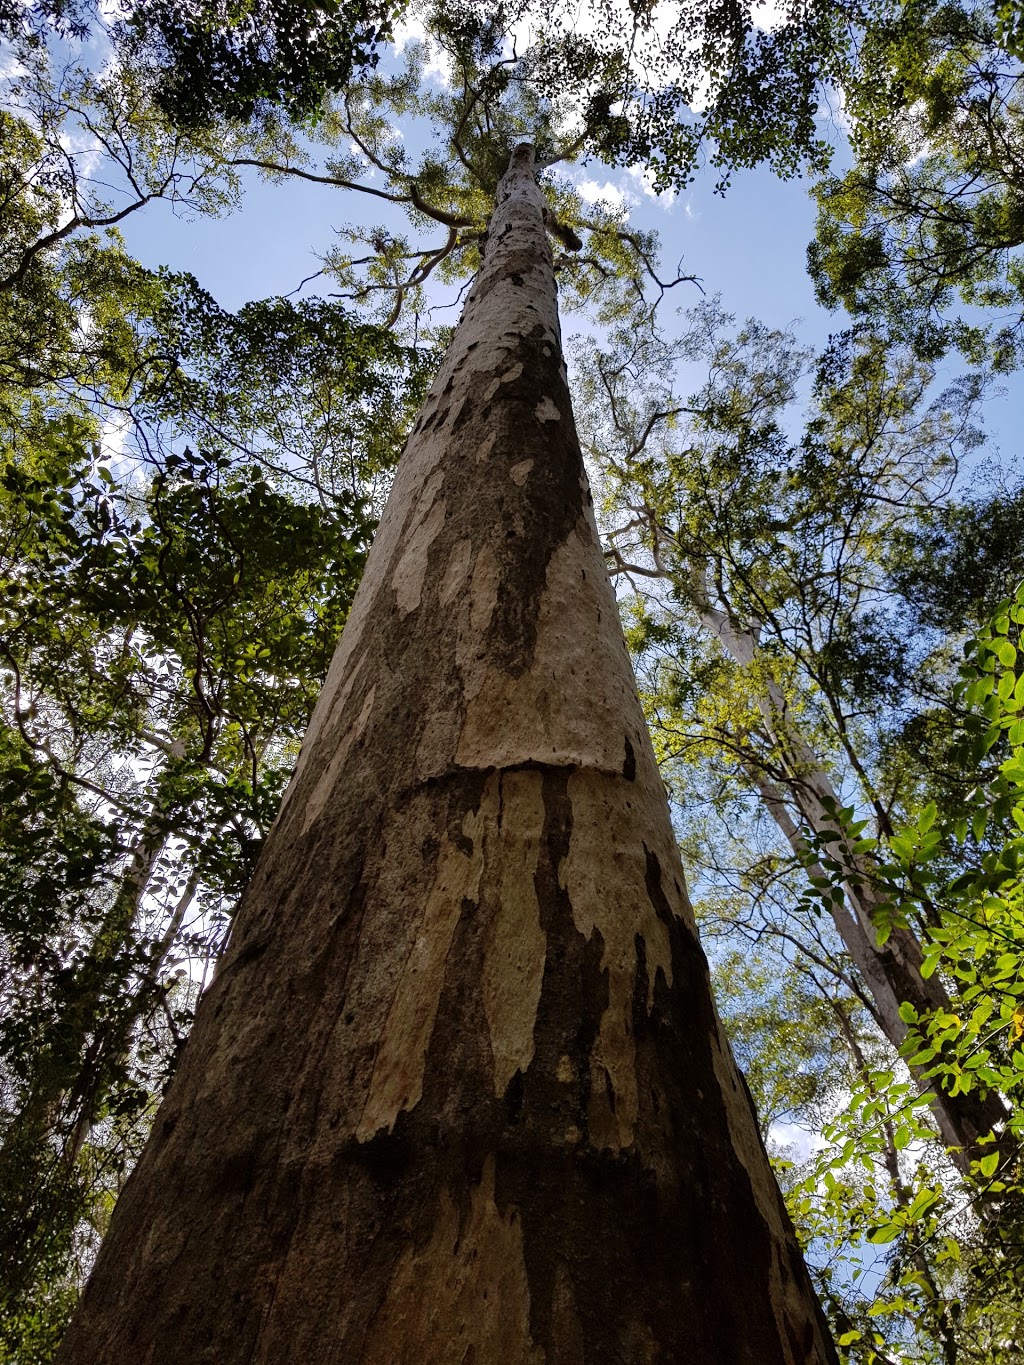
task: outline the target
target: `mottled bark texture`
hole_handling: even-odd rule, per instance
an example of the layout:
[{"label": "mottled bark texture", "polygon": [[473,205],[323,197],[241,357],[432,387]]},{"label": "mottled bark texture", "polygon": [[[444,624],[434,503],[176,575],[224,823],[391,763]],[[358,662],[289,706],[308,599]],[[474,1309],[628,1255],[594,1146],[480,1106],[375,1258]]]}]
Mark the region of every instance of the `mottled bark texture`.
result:
[{"label": "mottled bark texture", "polygon": [[291,1365],[635,1365],[810,1365],[835,1359],[758,1136],[749,1100],[717,1024],[668,813],[603,562],[564,378],[552,265],[530,148],[519,149],[500,187],[483,266],[444,364],[414,429],[294,778],[145,1154],[121,1198],[82,1306],[59,1357],[64,1365]]}]

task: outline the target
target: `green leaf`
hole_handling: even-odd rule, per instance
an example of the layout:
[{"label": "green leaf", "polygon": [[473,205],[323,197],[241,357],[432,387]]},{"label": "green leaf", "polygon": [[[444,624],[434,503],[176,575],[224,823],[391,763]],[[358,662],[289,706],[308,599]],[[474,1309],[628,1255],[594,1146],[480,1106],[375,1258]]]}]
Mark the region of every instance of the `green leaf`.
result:
[{"label": "green leaf", "polygon": [[903,1228],[896,1222],[870,1227],[867,1232],[867,1240],[873,1244],[882,1245],[890,1243],[900,1236]]},{"label": "green leaf", "polygon": [[937,1054],[937,1049],[933,1047],[925,1047],[908,1059],[908,1065],[912,1067],[922,1066],[933,1060]]},{"label": "green leaf", "polygon": [[939,1195],[933,1190],[925,1188],[920,1190],[915,1196],[908,1210],[908,1219],[915,1220],[919,1218],[938,1202]]}]

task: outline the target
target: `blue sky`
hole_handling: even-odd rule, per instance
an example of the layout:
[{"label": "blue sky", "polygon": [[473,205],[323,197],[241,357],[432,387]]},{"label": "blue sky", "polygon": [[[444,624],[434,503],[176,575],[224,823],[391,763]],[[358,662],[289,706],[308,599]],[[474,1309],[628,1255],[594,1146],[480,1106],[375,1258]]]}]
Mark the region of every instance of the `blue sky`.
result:
[{"label": "blue sky", "polygon": [[[766,169],[738,173],[725,197],[714,194],[715,173],[701,174],[684,195],[673,198],[650,196],[639,177],[592,162],[564,170],[587,194],[600,190],[625,199],[633,225],[659,232],[666,273],[681,257],[685,272],[698,275],[707,296],[720,295],[725,308],[741,319],[753,316],[775,327],[793,326],[801,344],[819,347],[845,324],[844,316],[826,313],[817,303],[806,269],[806,247],[814,232],[814,208],[807,180],[780,180]],[[169,205],[160,201],[126,220],[122,228],[129,248],[144,264],[191,271],[224,307],[237,308],[250,299],[288,293],[319,268],[319,256],[334,243],[334,228],[347,223],[375,224],[384,221],[400,232],[406,226],[403,214],[380,201],[351,191],[294,180],[273,184],[247,169],[240,208],[222,218],[176,216]],[[1016,455],[1016,441],[1024,411],[1024,383],[1016,378],[1003,382],[1004,393],[988,402],[985,419],[992,450],[1006,462]],[[693,307],[701,298],[695,286],[683,283],[665,300],[663,322],[671,330],[673,309]],[[305,286],[304,295],[330,291],[330,282],[322,279]],[[584,320],[567,317],[562,320],[566,334],[581,330]],[[938,382],[949,381],[957,367],[950,361]]]},{"label": "blue sky", "polygon": [[[814,213],[805,181],[781,181],[765,170],[737,174],[726,197],[714,195],[715,171],[702,174],[684,195],[653,197],[638,166],[630,174],[592,162],[588,166],[559,167],[585,194],[604,190],[628,208],[632,225],[659,231],[666,270],[682,257],[687,272],[699,275],[708,296],[720,293],[726,310],[780,327],[802,318],[801,341],[819,345],[836,325],[816,304],[805,268],[805,248],[813,233]],[[241,210],[220,220],[175,218],[168,204],[158,203],[123,225],[130,247],[144,263],[191,270],[225,307],[236,307],[251,298],[288,292],[319,267],[317,256],[332,244],[334,227],[349,222],[405,228],[400,210],[388,219],[389,206],[367,196],[293,179],[273,186],[249,171]],[[409,55],[408,46],[426,38],[422,25],[410,17],[396,29],[396,47],[383,60],[381,71],[397,71]],[[446,83],[444,62],[428,42],[422,49],[425,83],[441,89]],[[423,129],[404,123],[398,132],[409,152],[423,147]],[[762,0],[755,22],[769,27],[783,7],[770,0]],[[693,286],[680,286],[677,306],[690,306],[700,298]],[[820,130],[842,149],[843,133],[824,118]],[[576,29],[593,27],[594,16],[584,5],[573,21]],[[517,37],[524,45],[530,42],[529,16]]]},{"label": "blue sky", "polygon": [[[665,267],[683,257],[686,271],[699,276],[708,295],[721,292],[726,307],[742,316],[754,315],[777,326],[804,318],[802,332],[811,343],[822,340],[838,323],[817,306],[805,267],[805,247],[813,232],[814,213],[803,181],[782,182],[763,169],[740,175],[725,198],[714,195],[712,173],[700,178],[685,196],[670,200],[645,194],[636,177],[594,163],[570,169],[571,178],[585,186],[610,187],[630,197],[630,222],[660,232]],[[317,254],[331,246],[334,227],[347,222],[376,223],[388,214],[384,204],[349,191],[294,180],[274,185],[247,170],[241,208],[218,219],[176,217],[167,203],[156,202],[122,224],[130,250],[148,266],[165,265],[192,272],[223,306],[234,308],[253,298],[289,292],[319,266]],[[679,305],[689,306],[700,298],[695,287],[683,285],[677,291]],[[320,281],[306,289],[307,294],[325,287]]]}]

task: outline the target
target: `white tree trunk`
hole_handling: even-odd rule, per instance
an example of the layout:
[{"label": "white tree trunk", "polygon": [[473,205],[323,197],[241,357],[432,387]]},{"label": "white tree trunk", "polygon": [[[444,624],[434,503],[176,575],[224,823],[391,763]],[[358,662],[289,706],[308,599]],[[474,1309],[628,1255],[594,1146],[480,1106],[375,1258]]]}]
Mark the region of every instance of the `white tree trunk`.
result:
[{"label": "white tree trunk", "polygon": [[[875,1020],[894,1047],[899,1048],[909,1031],[898,1010],[907,1001],[921,1012],[949,1007],[949,998],[938,976],[922,977],[923,954],[912,930],[895,926],[885,944],[879,946],[873,911],[878,903],[870,865],[839,828],[837,814],[842,804],[822,763],[787,716],[785,698],[777,683],[769,679],[757,702],[766,729],[789,772],[788,794],[805,822],[843,870],[844,903],[828,902],[828,909],[837,932],[854,963],[871,998]],[[916,1075],[922,1090],[929,1093],[932,1110],[943,1140],[959,1168],[967,1175],[972,1162],[991,1148],[978,1148],[977,1140],[1005,1121],[1006,1111],[995,1093],[983,1098],[975,1091],[952,1096]],[[705,629],[719,640],[730,658],[747,667],[758,659],[758,645],[753,631],[737,625],[726,613],[711,606],[695,572],[694,606]],[[764,772],[752,773],[764,804],[799,859],[807,863],[806,837],[791,815],[783,792]]]}]

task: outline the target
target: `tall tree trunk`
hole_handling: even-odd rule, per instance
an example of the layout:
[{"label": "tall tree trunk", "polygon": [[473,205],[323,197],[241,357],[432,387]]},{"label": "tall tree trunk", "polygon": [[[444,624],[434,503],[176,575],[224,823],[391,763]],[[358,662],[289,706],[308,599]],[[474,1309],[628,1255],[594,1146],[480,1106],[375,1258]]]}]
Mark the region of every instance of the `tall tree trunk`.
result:
[{"label": "tall tree trunk", "polygon": [[[20,1155],[59,1144],[64,1165],[73,1165],[91,1124],[90,1097],[94,1092],[99,1050],[105,1045],[102,1035],[105,1009],[111,990],[111,978],[124,954],[131,947],[143,901],[168,842],[167,804],[158,781],[153,806],[129,854],[128,865],[81,962],[77,963],[71,999],[53,1031],[54,1040],[44,1039],[35,1054],[36,1075],[21,1110],[7,1130],[0,1145],[0,1189],[7,1188],[6,1164],[15,1148]],[[117,1022],[126,1039],[144,1011],[139,1008]],[[182,741],[175,741],[171,748],[171,758],[181,759],[186,751]],[[67,1130],[61,1140],[56,1132],[61,1125]],[[0,1271],[4,1270],[4,1253],[0,1248]]]},{"label": "tall tree trunk", "polygon": [[500,186],[483,268],[410,441],[293,780],[146,1151],[120,1202],[82,1306],[58,1358],[67,1365],[105,1361],[379,1365],[584,1365],[685,1360],[696,1365],[807,1365],[836,1360],[761,1145],[748,1096],[719,1029],[685,891],[663,787],[645,728],[592,514],[561,358],[554,278],[530,147],[519,148]]},{"label": "tall tree trunk", "polygon": [[151,818],[131,852],[129,865],[75,976],[75,988],[59,1022],[33,1053],[34,1073],[24,1101],[3,1132],[0,1142],[0,1222],[5,1234],[0,1240],[0,1313],[7,1311],[31,1290],[40,1265],[54,1244],[65,1241],[83,1217],[82,1196],[73,1169],[92,1122],[93,1077],[104,1038],[104,1002],[114,965],[128,943],[142,902],[168,838],[163,823]]},{"label": "tall tree trunk", "polygon": [[[938,976],[922,977],[923,952],[911,928],[895,926],[885,944],[879,945],[873,914],[878,902],[870,863],[854,850],[838,826],[837,813],[842,803],[818,757],[786,715],[785,699],[778,685],[769,680],[758,704],[765,726],[789,775],[787,794],[803,819],[803,829],[793,820],[786,798],[777,783],[761,770],[751,772],[764,804],[797,856],[806,862],[808,853],[804,829],[813,830],[842,869],[845,903],[828,902],[833,924],[857,969],[872,1001],[874,1018],[893,1047],[900,1048],[909,1030],[899,1013],[900,1004],[910,1002],[921,1014],[950,1007],[949,997]],[[928,1093],[936,1124],[956,1166],[967,1175],[972,1163],[993,1149],[977,1142],[1005,1124],[1008,1114],[996,1092],[950,1094],[917,1073],[914,1080]],[[727,653],[742,666],[756,661],[759,650],[753,632],[738,625],[724,612],[712,607],[701,587],[700,573],[693,573],[694,605],[705,628],[719,639]]]}]

